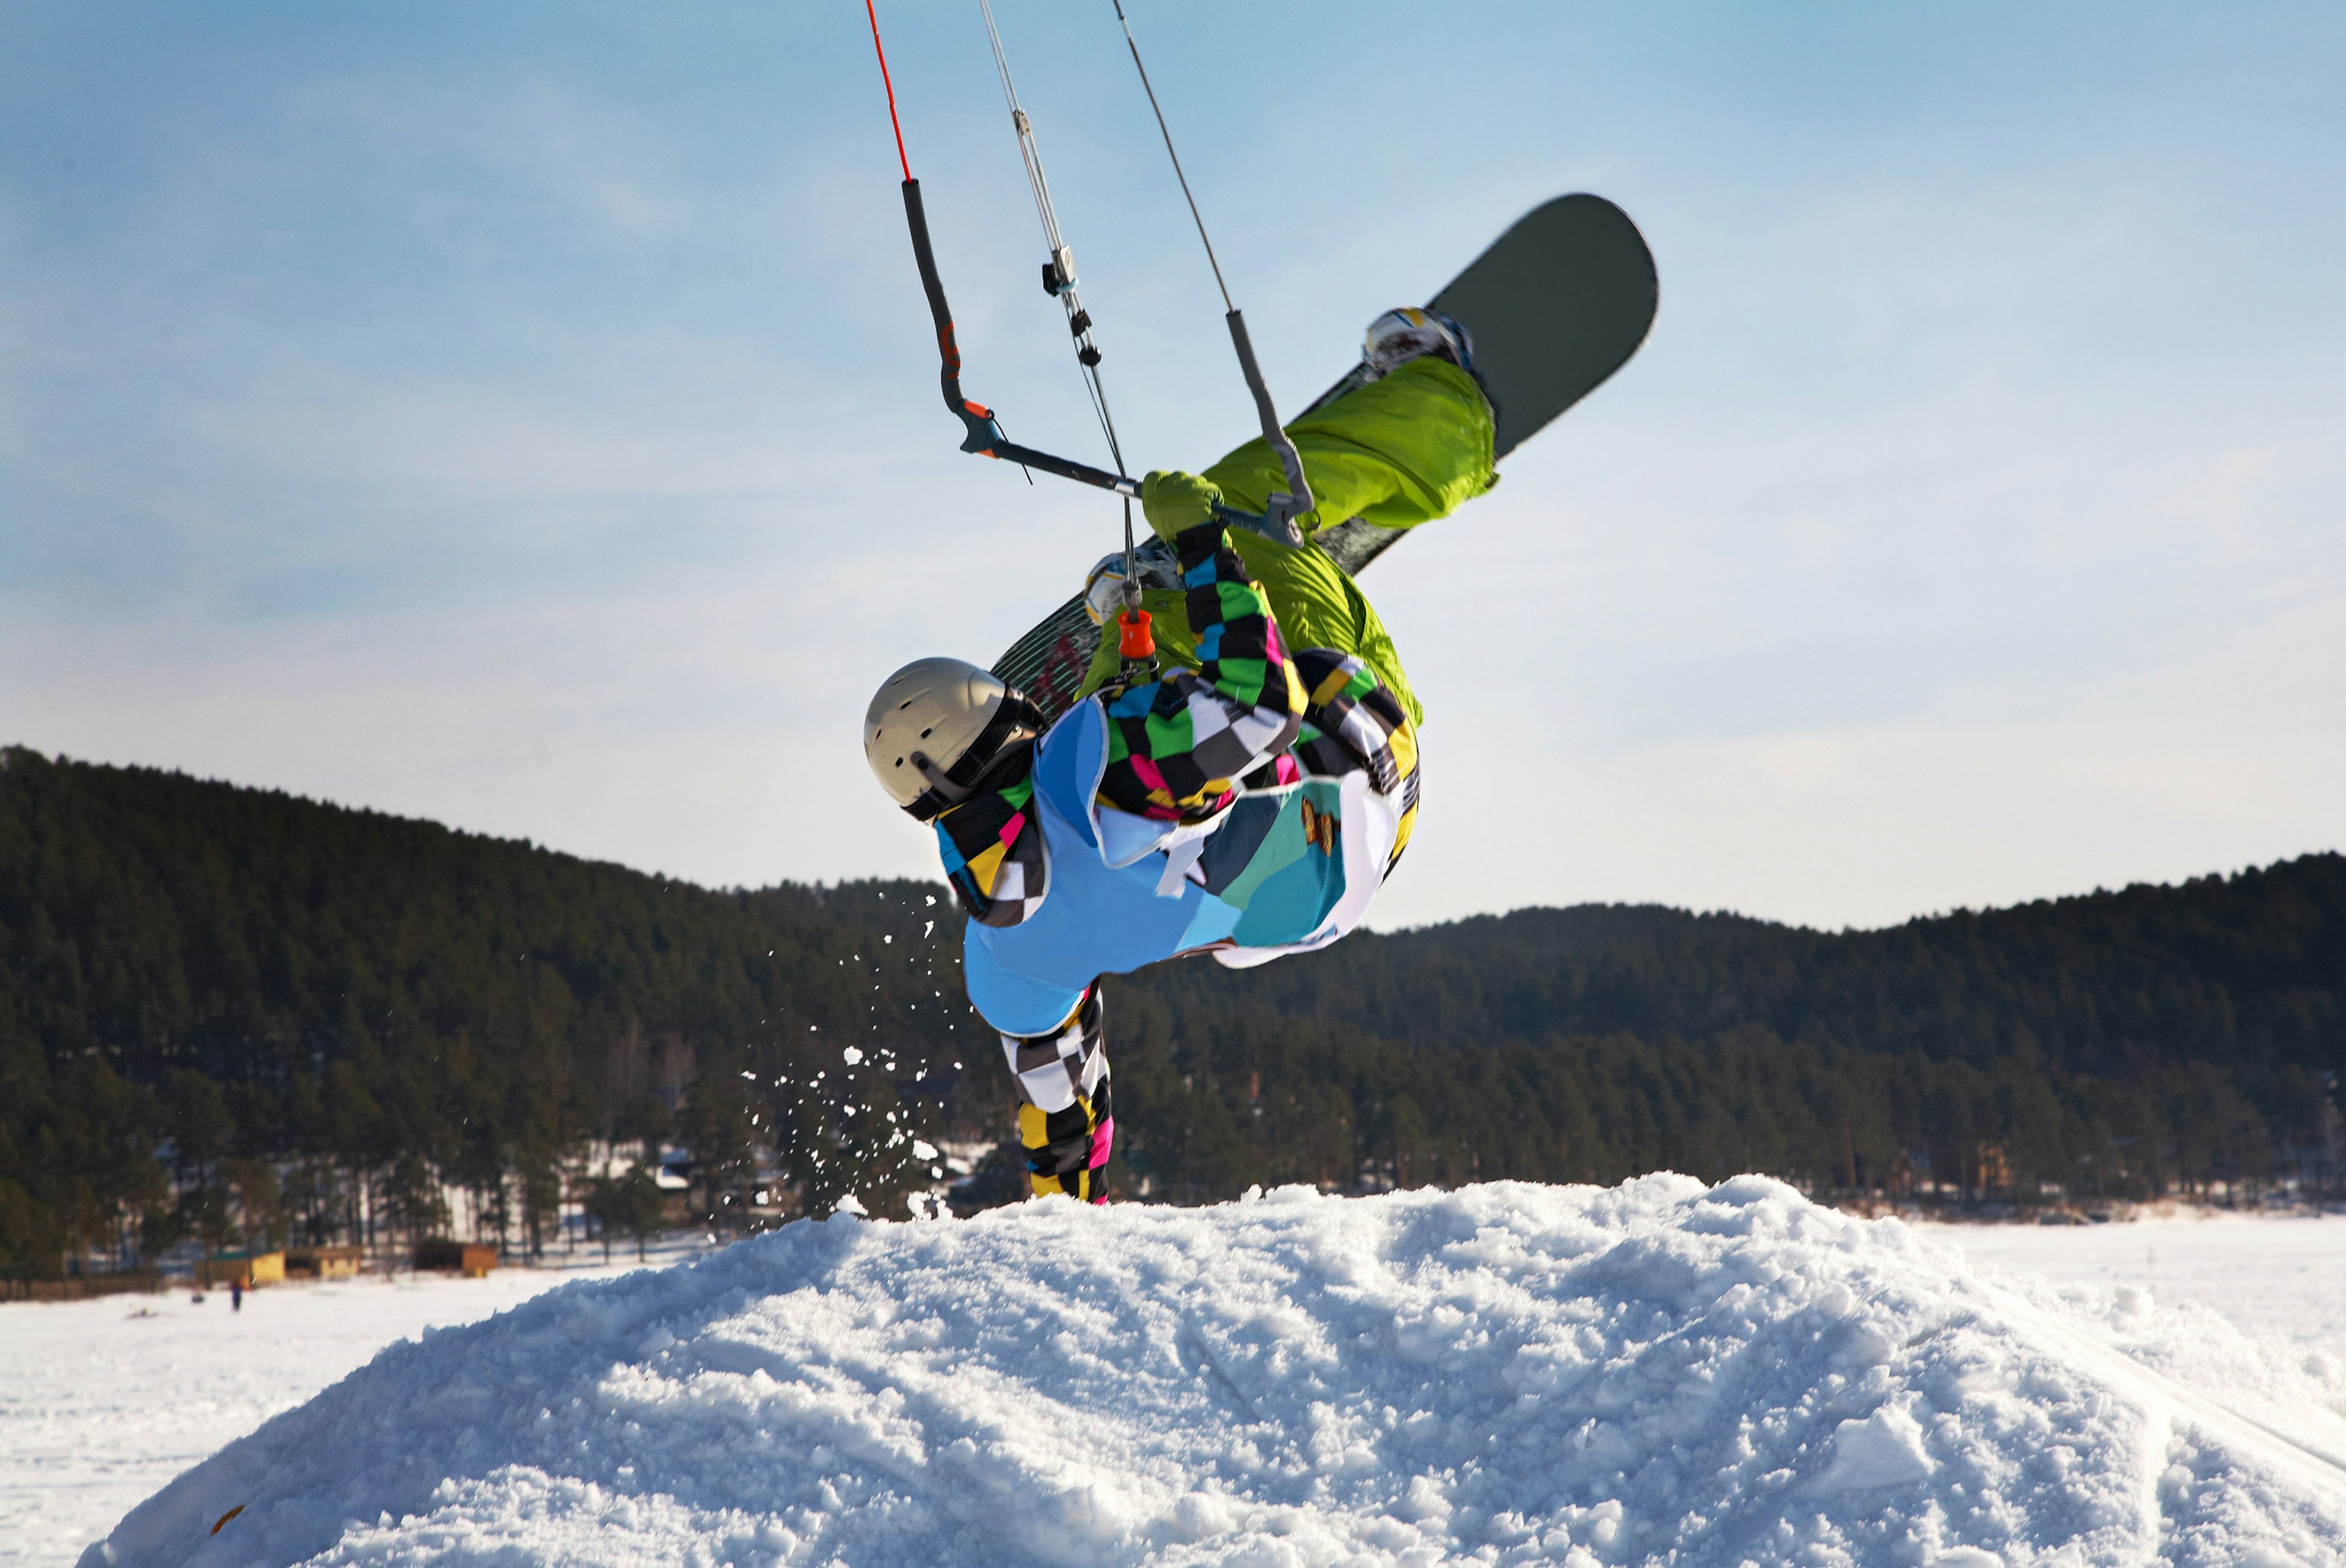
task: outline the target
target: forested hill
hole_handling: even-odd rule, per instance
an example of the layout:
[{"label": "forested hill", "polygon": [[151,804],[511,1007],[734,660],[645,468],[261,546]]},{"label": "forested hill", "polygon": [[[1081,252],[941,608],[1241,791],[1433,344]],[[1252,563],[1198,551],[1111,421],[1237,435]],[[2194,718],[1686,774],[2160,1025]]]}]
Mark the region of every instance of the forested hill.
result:
[{"label": "forested hill", "polygon": [[[915,1179],[899,1130],[992,1134],[1005,1126],[1009,1089],[992,1041],[958,998],[959,919],[940,887],[905,881],[716,891],[512,842],[173,774],[49,760],[24,748],[0,751],[0,1269],[26,1267],[66,1224],[82,1237],[244,1223],[245,1186],[298,1166],[276,1222],[331,1230],[363,1207],[423,1227],[440,1180],[540,1213],[590,1141],[690,1144],[713,1203],[754,1175],[760,1145],[811,1199],[852,1189],[884,1200]],[[2005,1196],[2124,1196],[2299,1173],[2327,1135],[2320,1074],[2346,1064],[2346,859],[2326,853],[2244,873],[1839,934],[1645,906],[1535,910],[1346,942],[1243,974],[1198,961],[1109,985],[1123,1190],[1186,1200],[1227,1196],[1251,1180],[1313,1179],[1334,1186],[1501,1176],[1603,1180],[1664,1165],[1707,1176],[1758,1167],[1818,1186]]]},{"label": "forested hill", "polygon": [[1354,1025],[1367,1033],[1427,1045],[1534,1042],[1562,1034],[1699,1038],[1739,1025],[1760,1024],[1780,1036],[1985,1064],[2009,1054],[2033,1054],[2076,1073],[2122,1074],[2150,1062],[2209,1061],[2259,1074],[2289,1064],[2338,1068],[2346,1051],[2346,856],[2328,852],[2236,874],[1912,921],[1889,930],[1827,933],[1725,914],[1698,915],[1654,905],[1533,909],[1388,936],[1355,935],[1307,965],[1280,963],[1236,976],[1188,973],[1158,988],[1197,1024],[1236,1008]]},{"label": "forested hill", "polygon": [[[336,1062],[455,1056],[491,1079],[525,1072],[531,1094],[568,1095],[616,1049],[656,1056],[679,1040],[695,1053],[791,1049],[804,1033],[944,1035],[950,1024],[933,997],[923,1028],[914,990],[898,972],[883,986],[864,973],[897,941],[928,957],[957,948],[919,939],[929,923],[959,928],[938,888],[888,882],[720,891],[441,826],[151,770],[51,762],[20,748],[0,755],[0,1039],[56,1064],[92,1054],[142,1083],[189,1067],[222,1082],[281,1090]],[[622,1099],[655,1093],[646,1067],[629,1063],[639,1082],[604,1086]]]}]

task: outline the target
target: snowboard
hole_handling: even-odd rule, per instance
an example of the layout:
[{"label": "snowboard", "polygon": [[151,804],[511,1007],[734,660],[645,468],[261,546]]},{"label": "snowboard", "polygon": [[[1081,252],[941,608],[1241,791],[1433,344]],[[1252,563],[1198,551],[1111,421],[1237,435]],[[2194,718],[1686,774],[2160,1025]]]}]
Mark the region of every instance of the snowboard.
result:
[{"label": "snowboard", "polygon": [[[1658,303],[1658,278],[1652,256],[1633,222],[1617,205],[1591,194],[1572,194],[1552,199],[1524,216],[1433,299],[1427,308],[1461,321],[1470,332],[1474,362],[1496,410],[1494,457],[1501,460],[1607,379],[1636,352],[1650,329]],[[992,667],[997,677],[1023,689],[1053,722],[1072,704],[1101,635],[1077,593],[1010,647]],[[1355,575],[1411,532],[1376,528],[1355,518],[1317,530],[1310,543]],[[1314,411],[1362,383],[1366,369],[1356,366],[1307,408]]]}]

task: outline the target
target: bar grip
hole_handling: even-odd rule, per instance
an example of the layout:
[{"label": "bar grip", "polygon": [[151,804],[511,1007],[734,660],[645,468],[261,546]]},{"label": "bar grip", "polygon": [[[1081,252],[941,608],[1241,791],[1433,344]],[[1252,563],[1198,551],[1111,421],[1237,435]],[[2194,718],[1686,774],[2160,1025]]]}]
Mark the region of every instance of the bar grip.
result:
[{"label": "bar grip", "polygon": [[1285,496],[1273,496],[1266,509],[1266,520],[1290,537],[1289,542],[1300,545],[1302,537],[1291,519],[1313,510],[1314,502],[1298,451],[1280,423],[1273,402],[1258,363],[1241,311],[1233,308],[1225,316],[1245,380],[1255,402],[1265,441],[1280,457],[1289,487]]},{"label": "bar grip", "polygon": [[1138,496],[1138,481],[1008,442],[991,411],[967,399],[960,384],[961,360],[953,319],[935,261],[918,180],[907,178],[901,186],[918,270],[933,318],[940,357],[940,387],[946,406],[961,420],[966,432],[961,451],[1005,460],[1130,496]]},{"label": "bar grip", "polygon": [[990,411],[965,398],[960,384],[961,358],[953,319],[934,258],[918,180],[908,178],[901,186],[916,262],[933,319],[940,356],[940,386],[945,405],[963,422],[966,434],[961,448],[965,453],[988,453],[1005,440]]}]

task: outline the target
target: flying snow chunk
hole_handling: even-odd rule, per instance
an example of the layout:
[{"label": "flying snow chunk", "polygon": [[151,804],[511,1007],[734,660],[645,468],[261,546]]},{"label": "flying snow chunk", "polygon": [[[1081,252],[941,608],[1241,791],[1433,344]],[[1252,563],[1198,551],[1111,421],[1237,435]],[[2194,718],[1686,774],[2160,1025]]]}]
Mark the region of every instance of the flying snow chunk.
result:
[{"label": "flying snow chunk", "polygon": [[2109,1564],[2340,1564],[2346,1534],[2346,1385],[2308,1369],[2302,1350],[2259,1347],[2208,1314],[2094,1294],[1996,1288],[1895,1221],[1855,1220],[1756,1176],[1714,1186],[1661,1175],[1607,1189],[1503,1184],[1343,1199],[1290,1187],[1208,1210],[1037,1201],[959,1221],[805,1220],[670,1268],[562,1287],[489,1320],[406,1343],[178,1477],[84,1554],[82,1568],[626,1564],[1392,1564],[1436,1563],[2010,1568]]},{"label": "flying snow chunk", "polygon": [[864,1058],[864,1052],[859,1047],[852,1045],[842,1049],[842,1059],[845,1064],[852,1066],[860,1064]]}]

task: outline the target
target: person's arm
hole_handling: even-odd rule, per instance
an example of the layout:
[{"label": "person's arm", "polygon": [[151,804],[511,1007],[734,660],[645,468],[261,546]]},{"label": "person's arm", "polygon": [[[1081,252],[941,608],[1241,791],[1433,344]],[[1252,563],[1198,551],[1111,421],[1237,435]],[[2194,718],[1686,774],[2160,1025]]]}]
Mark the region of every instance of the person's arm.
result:
[{"label": "person's arm", "polygon": [[1175,546],[1199,667],[1195,674],[1182,668],[1107,697],[1108,753],[1098,797],[1119,810],[1167,820],[1198,820],[1223,808],[1237,780],[1285,752],[1297,737],[1305,695],[1280,638],[1266,594],[1251,581],[1212,510],[1219,494],[1210,484],[1186,473],[1152,473],[1143,493],[1151,528]]},{"label": "person's arm", "polygon": [[1031,759],[1013,776],[940,814],[934,824],[944,867],[957,901],[970,917],[984,926],[1005,927],[1020,923],[1041,901],[1046,886],[1046,862],[1042,834],[1034,816]]},{"label": "person's arm", "polygon": [[1417,744],[1414,728],[1400,703],[1364,660],[1331,648],[1299,650],[1294,661],[1307,694],[1306,721],[1293,752],[1305,773],[1332,778],[1356,769],[1365,771],[1379,792],[1390,795],[1416,769]]}]

